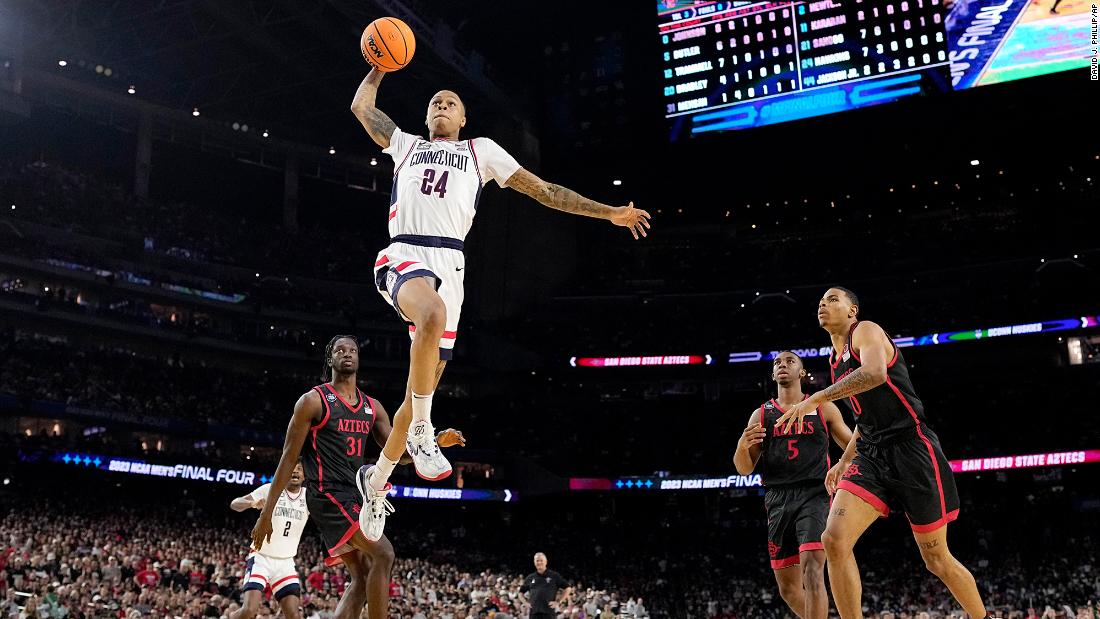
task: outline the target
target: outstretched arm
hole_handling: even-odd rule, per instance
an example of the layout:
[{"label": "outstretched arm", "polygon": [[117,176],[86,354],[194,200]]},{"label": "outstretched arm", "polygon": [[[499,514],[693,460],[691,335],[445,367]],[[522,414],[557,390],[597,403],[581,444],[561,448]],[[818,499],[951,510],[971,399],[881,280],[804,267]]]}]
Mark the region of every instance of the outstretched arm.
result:
[{"label": "outstretched arm", "polygon": [[378,87],[382,78],[385,74],[373,68],[360,84],[351,105],[351,110],[363,125],[367,132],[376,143],[383,148],[387,148],[396,125],[389,117],[375,106]]},{"label": "outstretched arm", "polygon": [[819,403],[834,401],[862,393],[885,383],[887,379],[887,368],[890,358],[887,351],[893,353],[893,345],[881,327],[871,321],[862,321],[858,326],[852,337],[852,347],[860,357],[860,367],[844,378],[811,397]]},{"label": "outstretched arm", "polygon": [[547,182],[524,168],[520,168],[506,181],[505,186],[526,194],[545,206],[565,212],[595,218],[608,220],[617,225],[629,228],[635,239],[647,236],[646,230],[650,227],[650,214],[643,210],[634,208],[632,202],[626,207],[614,207],[594,201],[584,197],[572,190],[557,184]]},{"label": "outstretched arm", "polygon": [[816,392],[808,398],[790,408],[777,419],[777,425],[786,423],[785,429],[789,430],[796,422],[800,429],[804,417],[822,404],[849,397],[867,391],[885,383],[887,379],[887,373],[890,356],[894,352],[893,344],[881,327],[870,321],[860,322],[852,338],[852,348],[860,357],[861,366],[840,380],[825,389]]},{"label": "outstretched arm", "polygon": [[234,498],[230,505],[230,506],[233,511],[242,512],[250,508],[262,509],[267,500],[262,498],[258,500],[252,498],[251,493],[240,497]]},{"label": "outstretched arm", "polygon": [[[320,397],[316,391],[312,390],[300,397],[295,405],[293,415],[289,423],[280,460],[268,491],[268,496],[278,496],[283,492],[298,461],[301,450],[311,426],[320,420],[322,407]],[[252,533],[254,548],[258,551],[270,538],[272,530],[271,518],[277,501],[267,501],[263,508]]]}]

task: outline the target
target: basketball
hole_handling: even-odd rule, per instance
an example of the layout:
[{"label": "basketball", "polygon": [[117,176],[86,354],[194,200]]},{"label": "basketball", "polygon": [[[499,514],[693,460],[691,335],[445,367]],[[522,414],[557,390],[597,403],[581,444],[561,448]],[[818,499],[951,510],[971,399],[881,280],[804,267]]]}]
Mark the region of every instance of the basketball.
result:
[{"label": "basketball", "polygon": [[406,23],[394,17],[384,17],[375,20],[366,27],[361,38],[361,51],[365,60],[374,67],[383,72],[393,72],[405,67],[413,57],[416,45],[414,35]]}]

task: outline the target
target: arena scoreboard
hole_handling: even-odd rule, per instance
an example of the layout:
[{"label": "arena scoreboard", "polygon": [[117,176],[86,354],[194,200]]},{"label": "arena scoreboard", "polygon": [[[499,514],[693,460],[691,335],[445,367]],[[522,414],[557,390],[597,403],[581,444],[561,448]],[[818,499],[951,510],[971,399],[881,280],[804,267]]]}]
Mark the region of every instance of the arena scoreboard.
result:
[{"label": "arena scoreboard", "polygon": [[661,0],[658,4],[658,27],[663,66],[663,102],[674,140],[689,134],[754,127],[893,101],[902,97],[951,88],[943,0],[833,0],[752,2],[746,1],[704,2]]},{"label": "arena scoreboard", "polygon": [[663,105],[672,140],[708,132],[749,128],[884,103],[917,94],[956,90],[1090,67],[1095,75],[1095,4],[1064,1],[1058,11],[1049,10],[1052,4],[1035,0],[954,0],[945,6],[945,0],[857,0],[757,1],[656,0]]}]

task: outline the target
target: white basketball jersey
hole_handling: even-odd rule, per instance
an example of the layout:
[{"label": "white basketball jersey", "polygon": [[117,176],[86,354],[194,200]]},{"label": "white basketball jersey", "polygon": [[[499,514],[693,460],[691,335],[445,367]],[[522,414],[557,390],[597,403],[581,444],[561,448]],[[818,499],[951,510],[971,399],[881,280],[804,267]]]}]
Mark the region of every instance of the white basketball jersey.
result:
[{"label": "white basketball jersey", "polygon": [[438,139],[430,141],[395,129],[384,152],[393,157],[395,168],[389,215],[389,231],[391,238],[400,235],[415,235],[445,237],[463,240],[472,225],[482,188],[490,180],[495,180],[501,188],[520,167],[516,160],[490,138],[453,141]]},{"label": "white basketball jersey", "polygon": [[[306,490],[304,486],[295,495],[286,490],[282,492],[272,513],[272,532],[270,540],[265,542],[259,553],[272,558],[283,559],[295,557],[301,536],[309,515],[305,496]],[[267,497],[271,484],[267,483],[254,490],[251,495],[254,500]]]}]

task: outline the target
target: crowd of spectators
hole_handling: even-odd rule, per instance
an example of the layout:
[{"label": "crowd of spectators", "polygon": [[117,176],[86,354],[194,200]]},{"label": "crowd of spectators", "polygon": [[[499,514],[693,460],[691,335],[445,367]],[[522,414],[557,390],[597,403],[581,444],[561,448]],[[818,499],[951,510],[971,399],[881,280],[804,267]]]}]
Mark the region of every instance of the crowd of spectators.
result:
[{"label": "crowd of spectators", "polygon": [[[244,519],[232,519],[182,497],[156,504],[132,500],[122,505],[90,504],[71,510],[61,498],[23,500],[5,510],[0,528],[0,618],[58,619],[92,617],[131,619],[138,617],[225,617],[238,608],[245,567],[247,530]],[[468,570],[450,563],[399,557],[391,574],[389,616],[398,619],[449,619],[510,618],[526,616],[527,599],[521,591],[522,575],[490,569]],[[303,616],[313,619],[330,619],[347,583],[344,568],[325,567],[320,540],[311,532],[303,537],[296,562],[301,576]],[[639,617],[647,616],[643,601],[577,584],[562,600],[559,607],[565,617],[593,617],[592,608]],[[272,616],[277,604],[261,607],[261,616]]]},{"label": "crowd of spectators", "polygon": [[[551,566],[571,581],[556,605],[560,619],[624,618],[777,619],[791,616],[778,595],[764,550],[763,512],[756,496],[671,498],[659,495],[607,499],[575,497],[508,506],[414,505],[404,501],[389,533],[398,555],[391,577],[389,615],[395,619],[521,619],[529,612],[521,577],[531,571],[530,551],[550,548]],[[15,484],[0,491],[5,503],[0,531],[0,617],[51,619],[90,617],[225,617],[239,605],[248,531],[256,513],[231,514],[225,490],[195,492],[186,482],[114,481],[100,473],[61,477],[42,469],[14,471]],[[973,572],[992,615],[1009,619],[1089,619],[1100,594],[1100,567],[1096,563],[1096,513],[1081,504],[1091,496],[1089,488],[1047,484],[1036,488],[1019,478],[1006,484],[965,487],[964,518],[955,523],[954,551]],[[864,577],[864,613],[873,619],[963,619],[963,611],[923,565],[903,522],[896,519],[875,526],[857,552]],[[308,526],[297,555],[305,617],[329,619],[348,578],[343,568],[324,566],[321,543]],[[277,605],[263,606],[261,617],[274,615]]]}]

